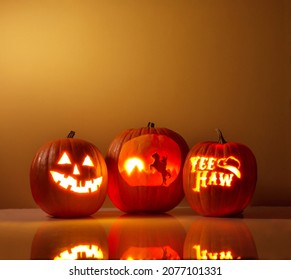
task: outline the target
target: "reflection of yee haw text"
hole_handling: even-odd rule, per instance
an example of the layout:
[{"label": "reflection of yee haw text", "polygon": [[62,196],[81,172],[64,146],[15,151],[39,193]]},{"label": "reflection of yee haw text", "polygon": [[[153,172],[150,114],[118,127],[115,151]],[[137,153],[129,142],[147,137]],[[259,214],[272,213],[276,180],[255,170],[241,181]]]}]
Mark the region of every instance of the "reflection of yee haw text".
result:
[{"label": "reflection of yee haw text", "polygon": [[240,161],[232,156],[225,158],[219,158],[219,159],[212,157],[195,156],[190,158],[191,164],[191,173],[195,173],[196,178],[194,184],[193,190],[196,192],[200,192],[201,187],[205,188],[210,185],[215,186],[227,187],[231,187],[234,176],[241,179],[241,174],[239,169],[240,167]]}]

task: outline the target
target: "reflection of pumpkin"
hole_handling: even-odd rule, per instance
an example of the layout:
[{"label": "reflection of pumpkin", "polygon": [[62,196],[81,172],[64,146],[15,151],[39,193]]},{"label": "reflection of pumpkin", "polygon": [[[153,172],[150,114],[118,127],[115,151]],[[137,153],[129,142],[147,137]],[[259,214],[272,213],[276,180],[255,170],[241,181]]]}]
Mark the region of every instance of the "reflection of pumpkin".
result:
[{"label": "reflection of pumpkin", "polygon": [[181,201],[184,196],[182,181],[182,168],[186,156],[189,149],[187,144],[181,136],[175,132],[165,128],[155,128],[153,124],[149,123],[148,127],[136,129],[128,129],[116,137],[110,145],[106,158],[108,169],[108,194],[114,205],[123,211],[128,212],[164,212],[173,208]]},{"label": "reflection of pumpkin", "polygon": [[227,219],[205,218],[193,221],[189,229],[185,240],[184,249],[184,259],[224,260],[237,259],[258,259],[257,250],[252,235],[247,226],[242,220],[236,219]]},{"label": "reflection of pumpkin", "polygon": [[67,220],[65,221],[49,221],[44,223],[37,231],[34,237],[31,248],[31,259],[56,260],[61,260],[65,259],[69,260],[80,259],[94,259],[99,260],[108,259],[108,249],[105,231],[101,225],[92,220],[88,220],[76,221]]},{"label": "reflection of pumpkin", "polygon": [[165,259],[182,259],[183,251],[183,244],[185,237],[185,231],[179,222],[174,218],[169,215],[164,214],[153,217],[147,216],[137,216],[125,215],[120,217],[112,226],[110,230],[108,239],[109,249],[109,259],[116,259],[131,260],[134,259],[144,260]]},{"label": "reflection of pumpkin", "polygon": [[87,216],[93,214],[101,207],[105,199],[107,192],[107,169],[105,161],[98,149],[92,144],[83,140],[71,137],[75,134],[71,132],[67,138],[57,140],[48,143],[39,149],[35,156],[31,165],[30,178],[31,191],[34,199],[41,209],[53,216],[60,217],[76,217]]},{"label": "reflection of pumpkin", "polygon": [[256,186],[257,172],[256,160],[253,154],[249,148],[242,144],[231,142],[227,143],[224,139],[219,129],[219,142],[204,142],[194,145],[187,155],[183,171],[183,180],[185,195],[190,206],[198,213],[205,216],[221,216],[234,215],[243,211],[250,201],[253,195]]}]

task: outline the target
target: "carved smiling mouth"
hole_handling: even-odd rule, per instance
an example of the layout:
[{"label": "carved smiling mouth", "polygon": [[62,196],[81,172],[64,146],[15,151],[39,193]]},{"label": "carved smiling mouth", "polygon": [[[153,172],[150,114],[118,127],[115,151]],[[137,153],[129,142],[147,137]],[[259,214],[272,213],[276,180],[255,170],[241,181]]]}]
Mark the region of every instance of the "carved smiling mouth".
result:
[{"label": "carved smiling mouth", "polygon": [[88,193],[95,192],[99,189],[102,182],[102,176],[91,180],[81,181],[82,180],[77,180],[74,178],[70,176],[65,177],[65,175],[57,172],[55,171],[50,171],[54,181],[61,187],[77,193]]}]

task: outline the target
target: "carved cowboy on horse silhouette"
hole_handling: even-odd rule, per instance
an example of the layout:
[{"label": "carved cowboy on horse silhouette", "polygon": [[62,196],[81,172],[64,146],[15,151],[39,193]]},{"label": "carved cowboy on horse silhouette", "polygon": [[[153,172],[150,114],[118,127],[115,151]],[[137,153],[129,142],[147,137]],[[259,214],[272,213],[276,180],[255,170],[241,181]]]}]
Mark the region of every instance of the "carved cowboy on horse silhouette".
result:
[{"label": "carved cowboy on horse silhouette", "polygon": [[171,173],[166,169],[167,163],[167,157],[165,156],[162,157],[162,159],[160,159],[160,155],[157,153],[155,153],[151,156],[154,158],[154,162],[150,165],[150,169],[154,168],[160,173],[161,173],[163,179],[162,184],[162,185],[166,185],[167,178],[171,178]]}]

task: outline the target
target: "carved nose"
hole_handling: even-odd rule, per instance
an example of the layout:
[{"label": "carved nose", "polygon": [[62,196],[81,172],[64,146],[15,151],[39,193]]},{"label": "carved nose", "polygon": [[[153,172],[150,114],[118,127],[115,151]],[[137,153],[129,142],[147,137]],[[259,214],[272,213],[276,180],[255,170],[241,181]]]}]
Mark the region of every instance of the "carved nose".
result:
[{"label": "carved nose", "polygon": [[80,175],[79,168],[78,170],[77,164],[75,164],[73,172],[74,175]]}]

